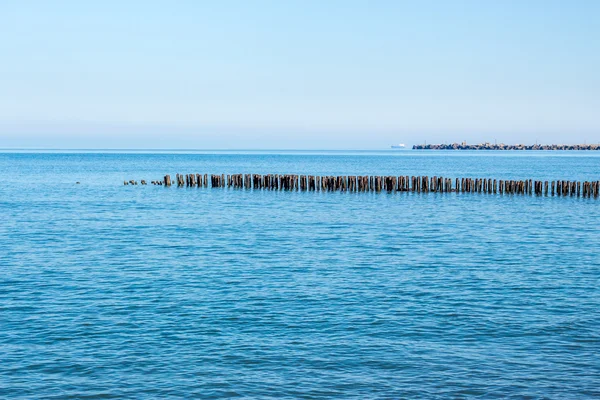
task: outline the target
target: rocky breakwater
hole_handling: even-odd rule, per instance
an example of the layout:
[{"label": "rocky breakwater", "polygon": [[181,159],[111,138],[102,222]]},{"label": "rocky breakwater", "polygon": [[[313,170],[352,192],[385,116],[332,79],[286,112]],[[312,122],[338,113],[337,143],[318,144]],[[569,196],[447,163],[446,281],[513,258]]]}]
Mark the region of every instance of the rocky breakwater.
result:
[{"label": "rocky breakwater", "polygon": [[545,145],[539,144],[529,145],[521,144],[509,145],[501,143],[497,144],[484,143],[480,144],[468,144],[464,143],[440,144],[422,144],[413,146],[413,150],[600,150],[600,144],[574,144],[570,145],[564,144],[557,144]]}]

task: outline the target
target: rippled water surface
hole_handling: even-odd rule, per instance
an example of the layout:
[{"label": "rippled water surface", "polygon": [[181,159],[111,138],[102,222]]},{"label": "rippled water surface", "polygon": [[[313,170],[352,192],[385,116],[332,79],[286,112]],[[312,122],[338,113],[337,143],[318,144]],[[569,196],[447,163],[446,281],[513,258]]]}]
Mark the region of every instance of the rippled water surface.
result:
[{"label": "rippled water surface", "polygon": [[434,175],[507,179],[600,179],[600,154],[588,153],[342,152],[158,153],[0,153],[0,398],[166,398],[170,397],[333,398],[501,397],[580,398],[600,396],[600,199],[470,194],[305,193],[122,185],[123,179],[156,180],[168,173],[273,173]]}]

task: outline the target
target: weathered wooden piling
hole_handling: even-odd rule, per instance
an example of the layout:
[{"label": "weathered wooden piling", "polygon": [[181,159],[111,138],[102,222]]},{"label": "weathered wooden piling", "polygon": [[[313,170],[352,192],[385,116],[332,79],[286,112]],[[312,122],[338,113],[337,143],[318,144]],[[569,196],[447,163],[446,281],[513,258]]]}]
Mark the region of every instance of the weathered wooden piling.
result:
[{"label": "weathered wooden piling", "polygon": [[[202,174],[197,173],[185,174],[176,173],[175,182],[178,187],[205,187],[281,191],[361,192],[378,192],[449,193],[473,193],[548,196],[597,198],[600,194],[600,181],[575,181],[563,180],[541,181],[529,179],[517,180],[500,180],[489,178],[448,178],[441,176],[410,176],[328,175],[324,176],[285,174]],[[165,175],[162,180],[150,181],[154,185],[163,185],[169,187],[172,183],[170,175]],[[123,185],[138,185],[136,180],[125,180]],[[141,180],[141,185],[147,185],[147,180]]]}]

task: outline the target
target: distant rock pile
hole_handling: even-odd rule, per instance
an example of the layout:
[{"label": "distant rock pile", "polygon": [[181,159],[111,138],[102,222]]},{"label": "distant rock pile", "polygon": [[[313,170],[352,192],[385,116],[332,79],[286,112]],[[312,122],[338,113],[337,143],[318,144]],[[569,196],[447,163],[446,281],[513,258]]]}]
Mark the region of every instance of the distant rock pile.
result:
[{"label": "distant rock pile", "polygon": [[414,145],[412,149],[419,150],[600,150],[600,144],[577,144],[569,145],[561,144],[543,145],[539,144],[529,145],[521,144],[509,145],[501,143],[497,144],[484,143],[480,144],[468,144],[464,143],[440,144],[426,144]]}]

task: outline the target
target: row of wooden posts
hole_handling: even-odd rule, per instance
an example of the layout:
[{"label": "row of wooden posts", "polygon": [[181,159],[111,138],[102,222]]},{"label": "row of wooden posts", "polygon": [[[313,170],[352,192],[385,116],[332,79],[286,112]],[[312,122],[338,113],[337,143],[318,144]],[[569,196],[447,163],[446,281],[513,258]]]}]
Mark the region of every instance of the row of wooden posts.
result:
[{"label": "row of wooden posts", "polygon": [[[235,174],[231,175],[199,174],[177,174],[173,183],[170,175],[166,175],[162,180],[150,182],[155,185],[186,187],[236,188],[278,190],[318,191],[377,192],[385,191],[414,192],[423,193],[440,192],[504,194],[555,195],[561,196],[598,197],[600,189],[600,181],[571,181],[561,180],[551,181],[523,180],[506,180],[471,178],[459,178],[453,179],[441,177],[415,176],[326,176],[278,174]],[[124,184],[138,184],[134,180]]]}]

